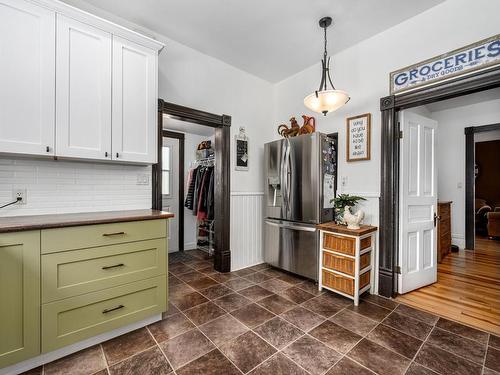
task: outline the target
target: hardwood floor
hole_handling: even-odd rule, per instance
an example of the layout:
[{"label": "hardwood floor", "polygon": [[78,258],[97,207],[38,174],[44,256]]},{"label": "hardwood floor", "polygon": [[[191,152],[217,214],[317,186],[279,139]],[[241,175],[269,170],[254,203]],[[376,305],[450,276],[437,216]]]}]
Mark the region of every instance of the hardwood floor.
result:
[{"label": "hardwood floor", "polygon": [[434,284],[397,297],[398,302],[413,306],[477,328],[500,335],[500,241],[490,240],[486,238],[476,238],[476,251],[461,251],[457,253],[452,253],[445,257],[438,266],[438,281]]}]

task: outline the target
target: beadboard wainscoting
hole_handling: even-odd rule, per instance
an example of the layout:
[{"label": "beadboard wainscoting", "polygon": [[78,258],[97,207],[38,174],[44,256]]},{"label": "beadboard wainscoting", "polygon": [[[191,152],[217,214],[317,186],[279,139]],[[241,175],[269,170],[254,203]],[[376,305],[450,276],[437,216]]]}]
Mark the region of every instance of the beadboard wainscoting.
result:
[{"label": "beadboard wainscoting", "polygon": [[9,158],[0,158],[0,203],[7,203],[13,200],[13,189],[27,189],[26,205],[16,204],[0,210],[0,216],[10,216],[97,211],[140,209],[146,209],[151,207],[151,166],[120,165],[107,163],[84,162],[44,159],[20,158]]},{"label": "beadboard wainscoting", "polygon": [[264,262],[263,245],[263,192],[231,192],[231,231],[230,235],[231,249],[231,270],[233,271]]}]

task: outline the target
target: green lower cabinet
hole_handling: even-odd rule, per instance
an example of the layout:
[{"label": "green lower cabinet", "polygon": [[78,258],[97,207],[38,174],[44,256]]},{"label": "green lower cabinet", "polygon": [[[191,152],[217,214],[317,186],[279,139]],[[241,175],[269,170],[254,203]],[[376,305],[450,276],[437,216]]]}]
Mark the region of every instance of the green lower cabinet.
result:
[{"label": "green lower cabinet", "polygon": [[128,284],[57,301],[42,305],[42,352],[48,352],[115,329],[166,311],[167,299],[167,284],[166,275],[161,276],[135,282]]},{"label": "green lower cabinet", "polygon": [[40,354],[40,230],[23,232],[0,234],[0,369],[30,358]]}]

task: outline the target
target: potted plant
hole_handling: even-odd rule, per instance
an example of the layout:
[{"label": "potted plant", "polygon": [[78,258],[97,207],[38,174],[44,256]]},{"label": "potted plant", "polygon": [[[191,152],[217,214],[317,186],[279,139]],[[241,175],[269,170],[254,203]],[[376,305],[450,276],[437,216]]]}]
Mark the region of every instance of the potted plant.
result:
[{"label": "potted plant", "polygon": [[344,218],[344,210],[346,206],[352,207],[356,205],[360,201],[366,200],[365,198],[358,196],[346,194],[340,194],[330,201],[334,204],[335,218],[335,223],[342,225],[346,225]]}]

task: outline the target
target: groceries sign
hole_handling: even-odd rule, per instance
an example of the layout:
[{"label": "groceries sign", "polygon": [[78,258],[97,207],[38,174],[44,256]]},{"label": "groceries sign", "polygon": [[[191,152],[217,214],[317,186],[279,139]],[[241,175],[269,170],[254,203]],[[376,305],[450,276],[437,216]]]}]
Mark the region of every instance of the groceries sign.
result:
[{"label": "groceries sign", "polygon": [[390,74],[390,88],[391,94],[396,94],[416,88],[429,85],[445,79],[460,75],[468,74],[474,71],[487,68],[496,65],[500,65],[500,34],[448,53],[444,54],[396,71]]}]

